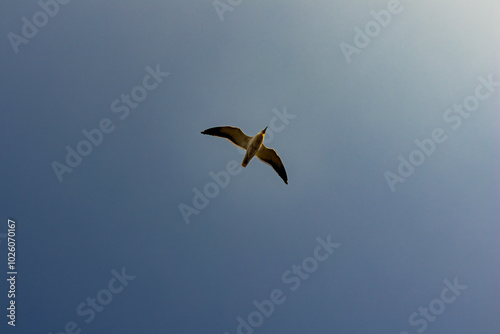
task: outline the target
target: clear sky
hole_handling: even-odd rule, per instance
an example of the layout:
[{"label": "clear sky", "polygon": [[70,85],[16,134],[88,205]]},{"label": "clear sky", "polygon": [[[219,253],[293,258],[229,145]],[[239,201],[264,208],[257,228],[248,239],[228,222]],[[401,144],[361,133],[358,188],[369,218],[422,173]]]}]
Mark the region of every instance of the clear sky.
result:
[{"label": "clear sky", "polygon": [[[248,333],[500,333],[500,172],[500,130],[499,4],[498,0],[276,1],[221,0],[217,1],[97,1],[5,1],[0,4],[1,62],[0,260],[3,278],[7,277],[7,219],[16,221],[16,297],[8,298],[9,284],[4,278],[0,284],[1,333]],[[288,173],[288,185],[269,167],[255,158],[242,170],[243,152],[223,139],[201,135],[203,129],[225,125],[237,126],[251,137],[269,125],[264,143],[278,152]],[[15,328],[8,324],[6,308],[15,300]]]}]

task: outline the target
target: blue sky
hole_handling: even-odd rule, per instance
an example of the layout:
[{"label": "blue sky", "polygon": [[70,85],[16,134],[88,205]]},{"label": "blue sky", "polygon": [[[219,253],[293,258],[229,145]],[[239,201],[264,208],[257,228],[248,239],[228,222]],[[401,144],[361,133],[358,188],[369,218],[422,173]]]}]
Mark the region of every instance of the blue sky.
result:
[{"label": "blue sky", "polygon": [[[7,323],[8,281],[1,282],[2,332],[11,333],[251,333],[497,333],[500,329],[499,218],[500,214],[499,133],[500,83],[498,1],[310,1],[85,1],[45,0],[1,3],[2,129],[0,257],[7,277],[7,219],[16,221],[16,329]],[[288,173],[288,185],[268,166],[255,159],[245,169],[230,174],[224,187],[215,184],[210,172],[226,176],[228,162],[242,163],[243,154],[226,140],[200,135],[204,129],[225,125],[237,126],[252,136],[267,126],[276,128],[263,142],[278,152]],[[217,193],[196,208],[193,202],[197,190]],[[194,211],[186,220],[179,207],[183,205]]]}]

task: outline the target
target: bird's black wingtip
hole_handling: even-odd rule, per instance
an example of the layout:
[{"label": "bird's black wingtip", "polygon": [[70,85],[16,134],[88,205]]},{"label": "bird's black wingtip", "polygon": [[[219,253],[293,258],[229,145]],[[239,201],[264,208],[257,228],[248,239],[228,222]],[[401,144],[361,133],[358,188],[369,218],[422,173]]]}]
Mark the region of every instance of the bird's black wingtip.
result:
[{"label": "bird's black wingtip", "polygon": [[216,128],[208,128],[210,129],[206,129],[201,132],[201,134],[210,135],[214,134],[213,133],[213,130]]}]

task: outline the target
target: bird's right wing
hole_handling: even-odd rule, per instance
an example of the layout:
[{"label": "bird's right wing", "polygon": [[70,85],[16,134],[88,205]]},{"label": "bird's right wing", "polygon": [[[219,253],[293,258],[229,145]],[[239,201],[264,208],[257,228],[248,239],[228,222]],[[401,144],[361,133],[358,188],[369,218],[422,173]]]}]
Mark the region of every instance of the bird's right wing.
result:
[{"label": "bird's right wing", "polygon": [[260,149],[256,155],[260,160],[269,165],[274,169],[283,180],[288,185],[288,180],[286,171],[282,162],[280,158],[274,149],[267,148],[266,146],[262,145]]},{"label": "bird's right wing", "polygon": [[234,127],[226,126],[221,127],[216,127],[210,128],[201,132],[202,134],[216,136],[228,139],[230,141],[235,145],[246,150],[250,141],[253,138],[244,134],[241,129]]}]

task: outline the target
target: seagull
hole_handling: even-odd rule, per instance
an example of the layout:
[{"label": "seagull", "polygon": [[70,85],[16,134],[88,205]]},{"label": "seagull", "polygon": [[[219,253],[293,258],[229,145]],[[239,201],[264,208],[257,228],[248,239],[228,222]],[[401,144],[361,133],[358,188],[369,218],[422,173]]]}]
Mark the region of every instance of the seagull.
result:
[{"label": "seagull", "polygon": [[224,126],[220,127],[215,127],[202,131],[201,134],[210,135],[220,137],[227,139],[237,146],[247,151],[241,165],[245,168],[254,156],[255,156],[265,163],[271,166],[283,180],[288,185],[288,180],[286,172],[282,162],[276,151],[265,146],[263,143],[267,127],[253,137],[248,136],[239,128],[228,126]]}]

